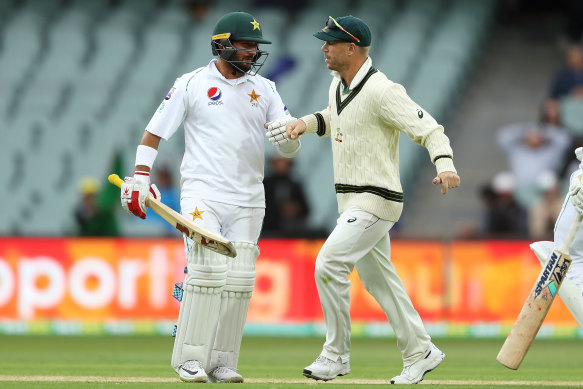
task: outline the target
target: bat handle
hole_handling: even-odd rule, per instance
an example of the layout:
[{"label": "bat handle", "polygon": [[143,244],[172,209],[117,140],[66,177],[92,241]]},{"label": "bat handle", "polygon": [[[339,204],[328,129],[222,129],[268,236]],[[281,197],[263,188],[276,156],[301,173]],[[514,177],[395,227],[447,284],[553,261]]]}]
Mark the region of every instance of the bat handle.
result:
[{"label": "bat handle", "polygon": [[119,188],[121,188],[121,185],[125,182],[116,174],[112,174],[108,176],[108,181]]},{"label": "bat handle", "polygon": [[566,254],[568,254],[576,234],[583,219],[583,215],[582,215],[577,212],[577,215],[571,226],[565,239],[560,249],[560,251]]}]

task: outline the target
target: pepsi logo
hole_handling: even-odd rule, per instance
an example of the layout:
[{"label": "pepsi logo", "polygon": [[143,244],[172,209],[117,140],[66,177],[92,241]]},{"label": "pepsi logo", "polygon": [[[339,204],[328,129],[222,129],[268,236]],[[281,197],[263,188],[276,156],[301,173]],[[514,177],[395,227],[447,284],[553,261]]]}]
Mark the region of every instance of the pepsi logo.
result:
[{"label": "pepsi logo", "polygon": [[222,95],[222,93],[220,89],[216,87],[212,87],[208,89],[207,94],[208,98],[213,101],[216,101],[220,99]]}]

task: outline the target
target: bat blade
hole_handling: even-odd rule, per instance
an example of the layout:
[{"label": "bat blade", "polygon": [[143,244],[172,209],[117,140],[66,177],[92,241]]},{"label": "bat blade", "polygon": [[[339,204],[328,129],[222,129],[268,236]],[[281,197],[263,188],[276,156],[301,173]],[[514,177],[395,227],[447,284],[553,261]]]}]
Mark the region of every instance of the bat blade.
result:
[{"label": "bat blade", "polygon": [[[166,221],[186,236],[198,244],[208,249],[230,257],[235,257],[237,254],[234,245],[227,239],[221,236],[212,233],[196,225],[185,218],[180,214],[157,199],[150,198],[146,198],[146,206],[155,212]],[[109,182],[119,187],[124,182],[118,175],[113,174],[108,177]]]},{"label": "bat blade", "polygon": [[525,302],[519,315],[497,356],[497,361],[510,369],[517,370],[522,362],[538,332],[564,279],[572,261],[569,255],[564,253],[559,250],[554,250],[540,273],[534,286]]},{"label": "bat blade", "polygon": [[232,243],[224,237],[217,235],[205,230],[186,219],[180,214],[158,200],[151,198],[146,198],[146,206],[151,209],[159,215],[166,221],[172,225],[178,230],[198,244],[211,250],[227,256],[236,257],[236,250]]}]

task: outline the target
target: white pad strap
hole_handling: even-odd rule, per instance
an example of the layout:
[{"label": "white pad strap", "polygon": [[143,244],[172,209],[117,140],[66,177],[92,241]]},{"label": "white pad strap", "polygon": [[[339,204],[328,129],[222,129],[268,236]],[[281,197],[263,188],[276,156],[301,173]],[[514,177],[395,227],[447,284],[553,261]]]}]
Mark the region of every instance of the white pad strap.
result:
[{"label": "white pad strap", "polygon": [[210,357],[210,352],[215,334],[220,310],[221,294],[226,283],[227,275],[226,257],[194,244],[189,251],[188,262],[188,270],[183,284],[184,292],[180,308],[175,341],[172,358],[172,365],[177,372],[184,362],[191,360],[199,360],[207,370]]},{"label": "white pad strap", "polygon": [[214,345],[211,356],[211,369],[222,366],[233,368],[237,367],[239,352],[250,300],[255,282],[255,263],[259,253],[258,247],[254,244],[243,242],[235,242],[234,245],[237,251],[237,257],[233,259],[229,258],[227,264],[228,268],[227,281],[221,296],[221,307],[218,327]]},{"label": "white pad strap", "polygon": [[547,261],[554,248],[554,242],[550,241],[538,241],[530,244],[531,251],[532,250],[542,265],[544,265]]}]

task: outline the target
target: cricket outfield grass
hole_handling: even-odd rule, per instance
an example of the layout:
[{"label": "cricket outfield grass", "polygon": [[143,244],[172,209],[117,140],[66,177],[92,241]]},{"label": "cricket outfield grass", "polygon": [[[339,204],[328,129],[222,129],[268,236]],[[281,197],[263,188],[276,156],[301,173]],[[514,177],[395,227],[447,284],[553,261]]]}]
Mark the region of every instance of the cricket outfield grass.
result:
[{"label": "cricket outfield grass", "polygon": [[[81,388],[161,388],[182,387],[189,384],[181,383],[169,365],[173,339],[155,336],[149,337],[132,336],[124,337],[60,337],[0,336],[0,388]],[[421,383],[437,388],[461,388],[466,387],[489,388],[527,387],[550,388],[583,387],[583,371],[581,359],[583,340],[535,340],[519,371],[511,371],[497,363],[495,359],[503,339],[487,340],[436,339],[435,343],[447,354],[445,361]],[[313,381],[302,376],[302,369],[316,358],[321,348],[323,338],[268,338],[246,337],[243,342],[239,368],[247,381],[240,386],[247,388],[300,388],[309,385],[331,385],[335,388],[379,388],[388,383],[391,377],[400,373],[401,362],[395,339],[354,339],[352,343],[351,374],[326,383]],[[222,387],[228,384],[208,384]]]}]

